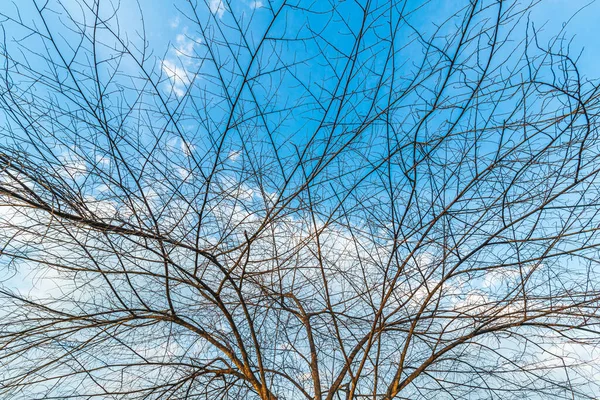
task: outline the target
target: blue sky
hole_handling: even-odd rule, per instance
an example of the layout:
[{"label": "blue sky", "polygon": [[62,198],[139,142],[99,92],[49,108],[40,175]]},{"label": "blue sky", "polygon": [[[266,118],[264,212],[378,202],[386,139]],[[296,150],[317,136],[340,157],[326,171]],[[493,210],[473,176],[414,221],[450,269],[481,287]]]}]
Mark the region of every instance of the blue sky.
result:
[{"label": "blue sky", "polygon": [[[314,228],[336,217],[339,231],[332,228],[331,247],[350,239],[342,234],[354,229],[373,243],[389,245],[389,234],[379,241],[377,235],[392,225],[390,214],[415,207],[405,226],[419,229],[438,212],[428,202],[440,207],[452,200],[479,165],[489,163],[500,139],[500,129],[486,135],[482,154],[462,163],[458,159],[472,137],[449,138],[431,165],[420,165],[425,177],[417,190],[424,200],[409,203],[411,174],[403,169],[436,143],[437,135],[472,127],[472,120],[502,126],[502,114],[515,105],[511,99],[497,109],[485,106],[450,128],[449,123],[462,111],[453,104],[472,104],[461,78],[477,74],[474,67],[451,76],[445,104],[419,128],[431,104],[429,98],[445,75],[434,67],[418,90],[402,92],[417,72],[424,52],[413,31],[428,35],[463,3],[452,1],[406,2],[409,23],[397,31],[397,64],[388,64],[390,27],[371,19],[364,46],[357,49],[355,58],[340,56],[352,53],[361,11],[351,1],[340,1],[339,13],[327,12],[327,2],[311,2],[312,13],[287,9],[275,25],[268,24],[279,2],[240,0],[226,4],[212,0],[191,7],[188,2],[123,0],[116,11],[119,23],[107,22],[124,42],[118,44],[113,34],[101,29],[92,34],[99,40],[82,42],[69,71],[46,64],[45,53],[58,54],[49,46],[45,29],[31,2],[0,2],[0,13],[42,30],[44,37],[31,35],[29,29],[12,22],[3,22],[6,43],[19,66],[12,69],[17,102],[23,106],[20,126],[10,119],[10,110],[2,109],[0,126],[16,134],[8,139],[11,149],[22,146],[36,162],[41,154],[54,160],[55,177],[90,201],[120,207],[119,191],[129,189],[136,200],[160,198],[160,225],[186,238],[190,231],[178,232],[196,224],[194,213],[183,212],[185,219],[173,224],[186,201],[196,203],[213,168],[218,172],[212,193],[216,202],[234,217],[243,216],[254,228],[275,198],[292,194],[314,172],[312,197],[298,196],[285,210],[282,221],[300,226],[301,235],[313,229],[302,214],[306,202],[316,201],[319,214]],[[529,16],[539,35],[540,46],[550,46],[563,27],[573,55],[582,52],[578,63],[582,76],[597,78],[600,42],[597,38],[600,2],[546,0],[539,3]],[[80,40],[79,32],[69,30],[93,23],[90,10],[80,10],[74,0],[52,2],[44,12],[60,52],[69,59]],[[458,231],[469,231],[469,207],[475,209],[500,192],[491,176],[480,193],[489,194],[489,199],[470,198],[468,204],[456,203],[467,221],[453,220]],[[222,221],[215,217],[202,238],[207,246],[225,236],[230,247],[246,241],[241,230],[218,232]],[[498,244],[474,257],[473,263],[500,263],[515,257],[509,245]],[[511,57],[518,43],[507,42],[491,69],[525,68]],[[404,129],[423,145],[416,151],[402,151]],[[395,96],[401,100],[388,114],[392,124],[375,123]],[[463,248],[475,247],[481,236],[465,232]],[[491,7],[477,22],[490,27],[495,9]],[[101,2],[101,17],[111,19],[112,3]],[[266,29],[277,38],[303,40],[259,41]],[[246,32],[247,48],[235,46],[241,39],[236,23]],[[394,165],[385,170],[389,146],[395,150]],[[472,288],[490,279],[482,273],[468,283]],[[126,44],[133,57],[112,58]],[[345,76],[353,77],[347,91],[336,84]],[[455,28],[461,18],[448,21],[439,34]],[[374,1],[374,13],[385,12],[386,1]],[[530,169],[531,179],[545,176],[543,167]],[[529,106],[534,109],[559,103],[557,98]],[[532,221],[526,220],[514,236],[526,234]],[[121,179],[119,165],[126,164],[132,169]],[[516,24],[515,31],[525,30],[526,15]],[[26,138],[23,126],[39,128]],[[529,204],[509,211],[524,214]],[[503,91],[503,82],[493,81],[490,85]],[[365,252],[376,259],[375,244]],[[397,192],[388,194],[387,177]],[[349,250],[332,249],[332,258]],[[148,48],[144,49],[140,36],[144,30]],[[311,34],[319,29],[322,36],[312,41]],[[388,126],[400,126],[399,132],[385,131]],[[486,43],[475,43],[485,56]],[[89,68],[97,55],[99,69]],[[119,143],[117,156],[109,139]],[[80,24],[68,23],[67,12]],[[430,231],[433,244],[440,232]],[[419,257],[431,256],[425,246]],[[342,202],[348,210],[334,209]],[[408,243],[403,256],[413,250]],[[497,173],[513,173],[499,167]],[[509,134],[519,139],[520,130]],[[445,44],[440,36],[434,44]],[[205,47],[213,39],[216,46]],[[342,157],[329,157],[339,151]],[[574,195],[564,201],[575,202]],[[500,224],[497,214],[493,223]]]}]

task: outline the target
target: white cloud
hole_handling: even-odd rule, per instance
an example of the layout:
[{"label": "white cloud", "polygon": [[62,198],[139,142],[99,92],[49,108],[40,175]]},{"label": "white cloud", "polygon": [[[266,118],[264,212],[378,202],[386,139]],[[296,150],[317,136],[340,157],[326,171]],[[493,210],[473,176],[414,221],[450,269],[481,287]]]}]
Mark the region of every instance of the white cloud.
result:
[{"label": "white cloud", "polygon": [[503,286],[510,285],[508,286],[513,286],[519,283],[521,278],[521,273],[525,277],[529,275],[533,269],[540,267],[542,264],[538,265],[523,265],[520,270],[518,267],[512,268],[501,268],[488,271],[485,275],[482,285],[485,288],[496,290]]},{"label": "white cloud", "polygon": [[104,184],[102,184],[96,187],[96,191],[99,193],[103,193],[108,191],[110,189],[108,185]]},{"label": "white cloud", "polygon": [[162,70],[167,76],[171,82],[174,93],[179,97],[184,96],[186,88],[191,82],[186,69],[181,66],[179,66],[173,61],[166,59],[162,61],[161,66]]},{"label": "white cloud", "polygon": [[59,157],[62,164],[63,170],[63,177],[69,177],[72,179],[76,179],[84,175],[87,171],[87,167],[84,159],[78,155],[73,151],[67,151]]},{"label": "white cloud", "polygon": [[[181,33],[176,36],[176,41],[177,45],[175,49],[176,55],[179,57],[191,57],[193,54],[194,47],[196,43],[195,41],[188,38],[185,33]],[[189,60],[185,61],[189,63]]]},{"label": "white cloud", "polygon": [[241,151],[237,150],[239,151],[231,151],[228,156],[228,159],[235,162],[239,157],[241,153]]},{"label": "white cloud", "polygon": [[211,12],[219,18],[219,19],[222,18],[225,11],[225,6],[223,2],[223,0],[210,0],[209,7]]},{"label": "white cloud", "polygon": [[98,217],[102,219],[111,219],[117,217],[117,209],[114,203],[110,201],[106,200],[99,200],[91,196],[87,196],[85,199],[85,203],[88,209],[92,212]]},{"label": "white cloud", "polygon": [[195,146],[188,142],[184,140],[181,140],[180,145],[182,151],[186,156],[190,156],[195,149]]},{"label": "white cloud", "polygon": [[184,181],[189,177],[190,173],[187,169],[182,167],[175,168],[178,173],[181,179]]},{"label": "white cloud", "polygon": [[261,8],[264,5],[262,1],[253,1],[250,3],[250,7],[253,9]]},{"label": "white cloud", "polygon": [[110,160],[109,158],[105,156],[97,155],[96,158],[96,162],[103,165],[110,165]]},{"label": "white cloud", "polygon": [[171,90],[179,97],[184,95],[188,86],[192,82],[190,77],[194,74],[189,70],[194,64],[193,58],[195,45],[199,43],[201,39],[193,38],[187,35],[187,28],[184,28],[182,32],[177,35],[175,39],[175,46],[168,57],[161,61],[161,69],[167,76],[171,82]]},{"label": "white cloud", "polygon": [[192,144],[188,141],[176,136],[172,136],[167,142],[167,147],[169,151],[177,153],[181,152],[186,156],[190,156],[196,148],[196,146]]}]

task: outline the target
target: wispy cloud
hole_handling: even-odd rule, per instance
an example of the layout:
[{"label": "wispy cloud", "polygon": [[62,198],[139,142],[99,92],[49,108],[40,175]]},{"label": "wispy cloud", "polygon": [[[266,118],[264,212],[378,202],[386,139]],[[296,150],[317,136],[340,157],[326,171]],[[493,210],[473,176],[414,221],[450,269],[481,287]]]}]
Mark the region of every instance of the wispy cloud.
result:
[{"label": "wispy cloud", "polygon": [[239,151],[231,151],[228,156],[228,159],[232,161],[236,161],[239,157],[241,153],[241,151],[237,150]]},{"label": "wispy cloud", "polygon": [[179,97],[183,96],[187,87],[191,82],[189,77],[185,68],[179,66],[173,61],[166,59],[162,61],[161,67],[163,72],[167,75],[172,84],[172,89],[177,96]]},{"label": "wispy cloud", "polygon": [[171,90],[179,97],[184,95],[191,81],[193,74],[190,69],[194,64],[193,58],[195,46],[201,41],[199,39],[195,39],[187,35],[187,28],[184,28],[182,32],[176,36],[175,45],[173,49],[166,58],[161,61],[161,68],[164,74],[168,77],[171,84]]},{"label": "wispy cloud", "polygon": [[192,57],[194,48],[196,41],[192,40],[187,37],[185,33],[181,33],[176,36],[176,43],[175,52],[178,57]]},{"label": "wispy cloud", "polygon": [[222,0],[210,0],[209,7],[211,12],[219,18],[219,19],[223,17],[225,10],[225,6]]}]

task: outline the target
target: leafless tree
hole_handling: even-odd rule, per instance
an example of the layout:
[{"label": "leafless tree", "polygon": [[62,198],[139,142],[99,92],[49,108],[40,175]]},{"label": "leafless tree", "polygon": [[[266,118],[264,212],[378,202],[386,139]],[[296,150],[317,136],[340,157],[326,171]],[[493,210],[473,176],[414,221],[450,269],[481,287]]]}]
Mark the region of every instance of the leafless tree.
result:
[{"label": "leafless tree", "polygon": [[148,20],[150,2],[83,0],[25,0],[1,6],[0,99],[0,394],[3,399],[573,399],[595,398],[600,391],[600,264],[600,180],[599,87],[580,72],[569,40],[578,27],[567,25],[544,40],[529,11],[545,3],[492,0],[433,1],[371,0],[177,1],[179,24],[171,44],[161,47],[168,20]]}]

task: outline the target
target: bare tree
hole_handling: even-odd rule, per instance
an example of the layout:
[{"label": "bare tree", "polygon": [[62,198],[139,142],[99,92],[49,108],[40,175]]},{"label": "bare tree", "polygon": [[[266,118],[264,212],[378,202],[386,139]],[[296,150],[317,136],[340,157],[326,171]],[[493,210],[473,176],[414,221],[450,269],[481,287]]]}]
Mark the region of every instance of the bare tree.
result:
[{"label": "bare tree", "polygon": [[147,2],[84,0],[32,0],[2,5],[0,60],[0,396],[4,399],[492,399],[592,399],[600,392],[599,303],[600,150],[598,86],[579,72],[567,26],[547,41],[529,16],[534,3],[496,0],[434,2],[373,0],[179,1],[179,34],[165,47],[156,23],[168,24],[167,18],[148,21]]}]

